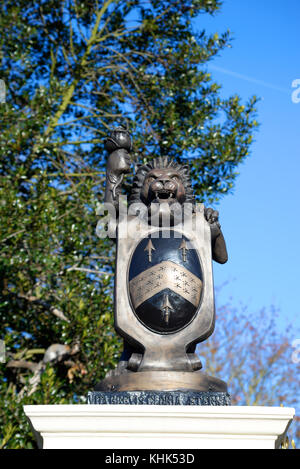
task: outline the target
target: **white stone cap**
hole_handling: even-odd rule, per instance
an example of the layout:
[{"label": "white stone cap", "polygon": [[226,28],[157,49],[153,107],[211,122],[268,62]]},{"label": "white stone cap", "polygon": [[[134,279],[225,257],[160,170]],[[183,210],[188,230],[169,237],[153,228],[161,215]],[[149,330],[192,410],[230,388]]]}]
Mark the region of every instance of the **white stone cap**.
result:
[{"label": "white stone cap", "polygon": [[264,448],[271,448],[278,447],[295,413],[294,408],[254,406],[193,406],[143,405],[30,405],[24,406],[24,410],[32,425],[38,437],[44,440],[43,448],[76,448],[209,448],[237,448],[241,447]]}]

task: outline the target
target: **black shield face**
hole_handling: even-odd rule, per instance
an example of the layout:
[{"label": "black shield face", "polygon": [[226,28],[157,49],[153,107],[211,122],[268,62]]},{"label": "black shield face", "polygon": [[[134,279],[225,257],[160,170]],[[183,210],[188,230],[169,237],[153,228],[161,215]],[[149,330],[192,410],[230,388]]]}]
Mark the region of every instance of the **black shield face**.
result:
[{"label": "black shield face", "polygon": [[136,248],[131,259],[129,271],[129,290],[131,303],[134,311],[139,320],[148,328],[158,333],[164,334],[173,333],[187,326],[193,319],[200,305],[202,291],[203,277],[199,257],[191,242],[179,233],[174,231],[170,232],[171,238],[162,238],[163,231],[159,231],[150,237],[143,239]]}]

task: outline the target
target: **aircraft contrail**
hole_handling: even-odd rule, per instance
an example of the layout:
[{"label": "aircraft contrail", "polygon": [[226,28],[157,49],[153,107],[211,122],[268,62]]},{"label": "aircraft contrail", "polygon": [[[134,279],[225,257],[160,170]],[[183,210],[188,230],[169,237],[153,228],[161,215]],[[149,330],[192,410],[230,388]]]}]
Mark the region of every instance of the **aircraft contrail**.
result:
[{"label": "aircraft contrail", "polygon": [[244,75],[224,68],[209,64],[209,66],[208,67],[214,70],[234,77],[237,78],[250,82],[281,92],[290,94],[290,90],[278,86],[273,84]]}]

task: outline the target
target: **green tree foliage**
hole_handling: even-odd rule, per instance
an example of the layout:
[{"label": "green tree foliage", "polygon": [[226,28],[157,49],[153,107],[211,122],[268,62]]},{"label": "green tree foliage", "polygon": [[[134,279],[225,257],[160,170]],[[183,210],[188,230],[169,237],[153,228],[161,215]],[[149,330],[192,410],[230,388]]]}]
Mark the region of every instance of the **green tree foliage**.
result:
[{"label": "green tree foliage", "polygon": [[[134,161],[166,154],[191,161],[194,189],[200,200],[216,200],[232,188],[238,164],[246,158],[255,126],[255,97],[243,105],[237,96],[221,99],[218,86],[206,70],[206,64],[231,43],[229,32],[211,35],[194,29],[193,20],[200,14],[215,14],[221,6],[219,0],[178,0],[145,2],[138,0],[107,1],[45,0],[2,0],[0,8],[0,77],[6,83],[6,104],[0,104],[0,136],[1,246],[0,277],[1,339],[6,341],[7,362],[0,365],[0,413],[2,446],[6,448],[32,447],[34,443],[22,410],[24,403],[41,403],[45,404],[81,402],[82,396],[114,366],[120,352],[120,340],[115,337],[112,326],[112,284],[114,245],[110,240],[98,240],[95,234],[97,204],[103,197],[105,162],[102,139],[115,122],[127,123],[134,137]],[[54,353],[53,344],[61,344]]]}]

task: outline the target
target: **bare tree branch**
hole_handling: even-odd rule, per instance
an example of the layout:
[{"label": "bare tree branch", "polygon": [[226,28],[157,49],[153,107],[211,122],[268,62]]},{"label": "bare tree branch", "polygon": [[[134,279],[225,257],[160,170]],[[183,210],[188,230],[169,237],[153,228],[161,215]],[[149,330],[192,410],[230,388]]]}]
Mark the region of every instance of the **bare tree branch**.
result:
[{"label": "bare tree branch", "polygon": [[9,368],[23,368],[28,369],[33,372],[35,372],[39,366],[39,364],[37,363],[24,360],[11,360],[5,365]]},{"label": "bare tree branch", "polygon": [[113,273],[102,271],[95,270],[87,268],[81,267],[80,267],[73,266],[69,268],[68,267],[67,272],[74,271],[81,271],[85,272],[90,273],[101,275],[107,275],[111,276],[114,275]]},{"label": "bare tree branch", "polygon": [[70,323],[70,320],[66,317],[62,311],[55,307],[51,305],[47,302],[36,297],[37,296],[27,295],[19,293],[18,296],[19,297],[28,301],[32,303],[34,303],[41,306],[60,319]]}]

